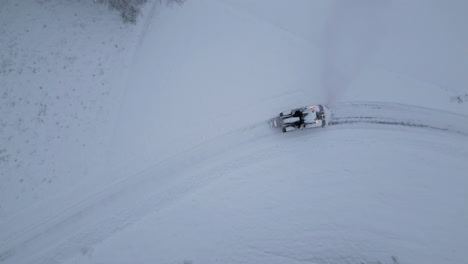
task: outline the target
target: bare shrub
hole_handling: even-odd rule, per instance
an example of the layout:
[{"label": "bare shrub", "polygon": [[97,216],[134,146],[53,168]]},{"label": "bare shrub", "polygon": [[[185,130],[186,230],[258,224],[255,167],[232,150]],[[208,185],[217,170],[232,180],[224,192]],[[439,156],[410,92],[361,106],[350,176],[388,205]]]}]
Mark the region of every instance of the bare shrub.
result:
[{"label": "bare shrub", "polygon": [[[148,0],[93,0],[99,3],[108,5],[110,9],[119,11],[123,21],[123,22],[128,23],[136,23],[137,18],[140,13],[140,9],[144,4],[148,2]],[[165,0],[166,4],[175,4],[182,5],[186,0]],[[161,0],[159,0],[159,2],[164,2]]]},{"label": "bare shrub", "polygon": [[147,2],[147,0],[95,0],[95,2],[108,5],[110,9],[117,10],[121,15],[123,21],[127,23],[135,23],[138,15],[140,14],[140,10],[141,6]]}]

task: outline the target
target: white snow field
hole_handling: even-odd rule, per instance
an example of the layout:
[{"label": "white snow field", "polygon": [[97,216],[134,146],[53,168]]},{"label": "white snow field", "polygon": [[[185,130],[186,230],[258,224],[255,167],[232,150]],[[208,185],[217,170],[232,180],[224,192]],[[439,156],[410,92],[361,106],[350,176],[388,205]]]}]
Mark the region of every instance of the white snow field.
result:
[{"label": "white snow field", "polygon": [[[91,1],[43,0],[3,0],[0,8],[0,263],[185,263],[305,263],[328,264],[391,264],[466,263],[468,256],[468,74],[467,1],[303,0],[188,0],[181,5],[149,1],[135,25],[122,23],[117,13]],[[268,120],[284,110],[311,104],[327,104],[334,116],[327,128],[282,133],[269,127]]]}]

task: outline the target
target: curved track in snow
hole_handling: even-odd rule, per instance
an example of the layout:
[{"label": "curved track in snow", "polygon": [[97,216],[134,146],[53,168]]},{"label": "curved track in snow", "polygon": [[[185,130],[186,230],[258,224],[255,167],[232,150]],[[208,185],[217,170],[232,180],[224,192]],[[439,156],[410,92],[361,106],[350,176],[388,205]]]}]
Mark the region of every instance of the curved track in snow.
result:
[{"label": "curved track in snow", "polygon": [[424,128],[455,133],[468,136],[468,117],[463,115],[453,113],[434,109],[394,103],[360,102],[352,102],[350,103],[341,103],[330,107],[333,113],[333,117],[329,124],[331,126],[357,126],[382,125],[401,126],[419,128]]},{"label": "curved track in snow", "polygon": [[[264,150],[261,154],[249,155],[249,148],[255,148],[254,143],[264,141],[266,145],[276,145],[289,141],[298,135],[305,136],[327,131],[319,129],[284,134],[269,128],[266,122],[259,122],[233,131],[188,149],[164,160],[153,167],[114,183],[97,193],[80,202],[62,210],[31,227],[15,232],[11,231],[8,237],[0,245],[0,263],[58,263],[64,260],[70,255],[86,252],[90,247],[140,219],[150,212],[158,211],[169,205],[175,200],[241,166],[255,162],[259,155],[271,155],[272,151]],[[345,127],[357,127],[362,128],[385,125],[411,127],[448,132],[468,136],[468,117],[438,110],[398,104],[386,103],[357,102],[355,103],[342,103],[329,107],[334,115],[329,125],[336,128]]]}]

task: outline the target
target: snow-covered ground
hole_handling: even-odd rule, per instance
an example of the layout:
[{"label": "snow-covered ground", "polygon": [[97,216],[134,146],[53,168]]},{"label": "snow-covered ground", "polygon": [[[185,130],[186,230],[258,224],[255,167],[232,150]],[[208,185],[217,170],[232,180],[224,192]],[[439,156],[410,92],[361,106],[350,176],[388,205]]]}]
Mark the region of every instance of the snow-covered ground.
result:
[{"label": "snow-covered ground", "polygon": [[[4,0],[0,11],[0,263],[392,263],[463,263],[468,257],[465,249],[468,245],[468,178],[468,77],[463,71],[468,68],[466,1],[346,1],[188,0],[182,5],[162,5],[157,1],[147,4],[136,25],[120,24],[118,14],[90,1],[40,0],[17,1]],[[335,116],[328,128],[284,134],[270,129],[266,121],[284,109],[311,104],[328,103]]]}]

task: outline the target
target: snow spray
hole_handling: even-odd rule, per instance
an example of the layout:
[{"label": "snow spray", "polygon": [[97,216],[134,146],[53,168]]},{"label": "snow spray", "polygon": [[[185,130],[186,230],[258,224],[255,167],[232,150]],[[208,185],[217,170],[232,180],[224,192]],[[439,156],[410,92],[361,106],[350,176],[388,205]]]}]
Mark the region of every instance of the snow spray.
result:
[{"label": "snow spray", "polygon": [[362,68],[366,65],[376,49],[385,29],[384,24],[384,13],[388,8],[389,4],[389,0],[357,0],[353,1],[338,1],[333,4],[331,10],[329,17],[325,25],[322,46],[322,63],[321,82],[326,98],[326,103],[330,105],[339,100],[344,93],[350,86],[353,81],[359,74]]}]

